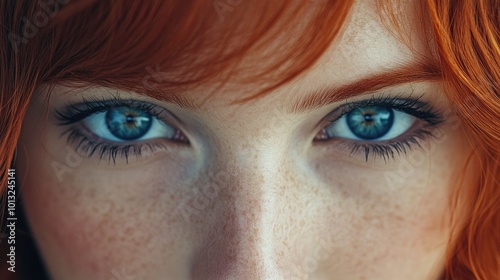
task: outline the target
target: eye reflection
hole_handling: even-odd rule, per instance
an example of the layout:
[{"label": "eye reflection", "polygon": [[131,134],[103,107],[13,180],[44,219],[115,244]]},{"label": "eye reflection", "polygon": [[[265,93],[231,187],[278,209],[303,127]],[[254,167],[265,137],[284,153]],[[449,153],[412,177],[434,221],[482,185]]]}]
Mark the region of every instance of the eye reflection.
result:
[{"label": "eye reflection", "polygon": [[124,107],[120,107],[111,109],[106,113],[105,118],[106,125],[110,132],[115,136],[121,139],[126,140],[134,140],[139,138],[143,136],[148,132],[151,127],[152,123],[152,116],[146,112],[134,108],[122,106]]},{"label": "eye reflection", "polygon": [[357,108],[346,114],[347,125],[353,134],[362,139],[371,140],[379,138],[386,134],[392,127],[394,119],[394,114],[392,109],[378,106],[366,106],[368,107]]}]

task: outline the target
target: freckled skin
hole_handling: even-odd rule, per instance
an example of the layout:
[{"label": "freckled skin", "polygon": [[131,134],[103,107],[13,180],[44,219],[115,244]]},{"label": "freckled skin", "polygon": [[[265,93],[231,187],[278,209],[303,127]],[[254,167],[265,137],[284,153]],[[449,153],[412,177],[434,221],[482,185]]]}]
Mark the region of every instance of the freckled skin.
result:
[{"label": "freckled skin", "polygon": [[[454,188],[456,178],[472,148],[464,140],[463,131],[446,122],[442,126],[442,138],[421,141],[422,149],[415,146],[405,154],[386,161],[380,158],[371,158],[366,162],[363,155],[351,155],[340,143],[312,144],[312,140],[318,132],[310,129],[340,103],[298,115],[286,113],[290,93],[298,94],[315,89],[320,85],[344,84],[377,72],[379,67],[391,67],[413,59],[403,44],[389,34],[375,18],[375,9],[367,4],[355,8],[352,18],[341,39],[301,81],[279,89],[259,101],[241,105],[228,105],[238,95],[228,90],[208,101],[198,113],[170,105],[164,105],[185,122],[188,128],[196,128],[190,138],[191,146],[174,148],[148,155],[142,160],[131,157],[128,165],[119,158],[115,167],[95,157],[78,159],[73,147],[59,136],[64,130],[49,118],[45,127],[37,124],[43,109],[41,98],[34,98],[24,122],[17,163],[23,190],[23,199],[28,220],[52,279],[112,279],[117,272],[142,279],[437,279],[444,266],[444,256],[449,233],[448,200]],[[441,83],[425,82],[383,91],[389,94],[411,93],[414,89],[441,110],[450,109],[444,100]],[[61,95],[65,88],[57,87],[50,100],[49,111],[68,101],[79,101],[81,94]],[[68,156],[77,163],[59,179],[53,163],[67,163]],[[100,96],[105,93],[94,90],[85,93]],[[203,100],[205,96],[201,92],[192,95]],[[143,96],[122,94],[139,99]]]}]

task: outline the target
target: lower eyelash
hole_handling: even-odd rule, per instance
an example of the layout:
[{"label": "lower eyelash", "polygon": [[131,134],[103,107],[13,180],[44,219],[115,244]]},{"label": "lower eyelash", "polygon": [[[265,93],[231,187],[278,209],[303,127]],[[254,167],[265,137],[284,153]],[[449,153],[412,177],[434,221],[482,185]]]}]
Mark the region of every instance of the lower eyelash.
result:
[{"label": "lower eyelash", "polygon": [[131,153],[137,157],[141,157],[146,149],[152,153],[161,150],[166,150],[165,146],[159,143],[150,143],[134,144],[118,145],[100,141],[98,137],[94,137],[95,139],[86,135],[76,128],[70,128],[60,135],[61,137],[67,134],[67,143],[75,145],[75,150],[80,151],[84,156],[89,158],[96,154],[98,155],[100,160],[101,160],[107,156],[109,162],[113,161],[113,164],[116,164],[116,158],[120,156],[124,157],[128,165],[128,158]]},{"label": "lower eyelash", "polygon": [[414,145],[419,146],[417,147],[422,148],[418,140],[425,141],[429,137],[434,137],[434,136],[430,128],[426,127],[418,130],[414,132],[409,136],[402,140],[394,140],[387,143],[377,143],[359,142],[349,143],[351,156],[358,153],[364,152],[366,162],[370,154],[372,154],[383,158],[385,163],[390,159],[395,159],[395,155],[407,154],[407,151],[412,149]]}]

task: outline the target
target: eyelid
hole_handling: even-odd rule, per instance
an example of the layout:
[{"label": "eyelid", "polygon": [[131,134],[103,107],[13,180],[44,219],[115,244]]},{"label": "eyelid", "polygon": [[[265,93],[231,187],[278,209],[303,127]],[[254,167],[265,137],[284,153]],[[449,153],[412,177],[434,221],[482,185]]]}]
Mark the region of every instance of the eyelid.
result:
[{"label": "eyelid", "polygon": [[395,110],[403,112],[424,120],[432,124],[438,124],[442,122],[442,118],[431,106],[428,102],[420,101],[422,95],[414,98],[410,97],[403,97],[399,96],[391,97],[385,96],[377,97],[373,96],[369,99],[358,101],[350,102],[339,106],[329,113],[322,121],[323,124],[326,120],[329,123],[335,122],[343,116],[354,109],[367,106],[388,106]]},{"label": "eyelid", "polygon": [[79,122],[92,115],[100,112],[104,112],[114,107],[129,106],[146,111],[154,117],[168,125],[169,125],[180,131],[181,123],[177,117],[168,110],[158,105],[145,101],[141,101],[133,99],[124,99],[114,96],[112,98],[108,98],[102,97],[103,98],[92,97],[90,99],[83,97],[83,101],[75,104],[70,103],[66,105],[63,112],[55,110],[56,118],[59,122],[60,125],[67,125]]}]

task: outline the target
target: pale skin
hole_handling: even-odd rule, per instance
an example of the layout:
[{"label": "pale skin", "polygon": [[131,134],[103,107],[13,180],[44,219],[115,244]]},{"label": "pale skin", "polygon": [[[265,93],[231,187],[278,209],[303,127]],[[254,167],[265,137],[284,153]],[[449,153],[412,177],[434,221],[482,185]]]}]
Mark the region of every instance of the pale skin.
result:
[{"label": "pale skin", "polygon": [[[356,6],[343,32],[317,64],[300,79],[278,89],[262,99],[241,105],[228,105],[239,96],[230,85],[197,109],[186,108],[134,93],[99,88],[76,90],[59,86],[51,94],[46,125],[39,125],[40,115],[44,116],[42,95],[33,99],[24,122],[16,167],[22,182],[22,198],[29,223],[52,279],[111,279],[121,274],[145,279],[437,279],[444,268],[444,257],[450,230],[448,221],[449,199],[454,189],[454,180],[472,149],[444,96],[442,81],[416,81],[367,92],[360,92],[358,96],[298,113],[291,110],[298,100],[323,87],[338,88],[417,60],[406,45],[393,35],[380,23],[374,5],[363,3]],[[142,142],[164,143],[165,148],[153,153],[145,151],[143,159],[130,154],[127,162],[118,155],[115,165],[96,156],[86,157],[59,135],[68,128],[58,125],[52,111],[65,107],[68,102],[77,103],[84,97],[112,98],[113,95],[151,103],[170,111],[179,121],[169,123],[190,140],[188,145],[179,145],[157,137]],[[420,97],[444,116],[444,122],[433,128],[436,137],[427,137],[402,154],[386,161],[380,156],[365,158],[363,153],[350,154],[349,140],[333,139],[321,143],[314,139],[328,123],[323,118],[342,104],[381,96]],[[205,98],[201,88],[186,95],[194,103]],[[414,37],[412,47],[425,55],[429,51],[420,44],[422,38]],[[414,20],[408,16],[408,29]],[[251,86],[241,90],[247,93]]]}]

